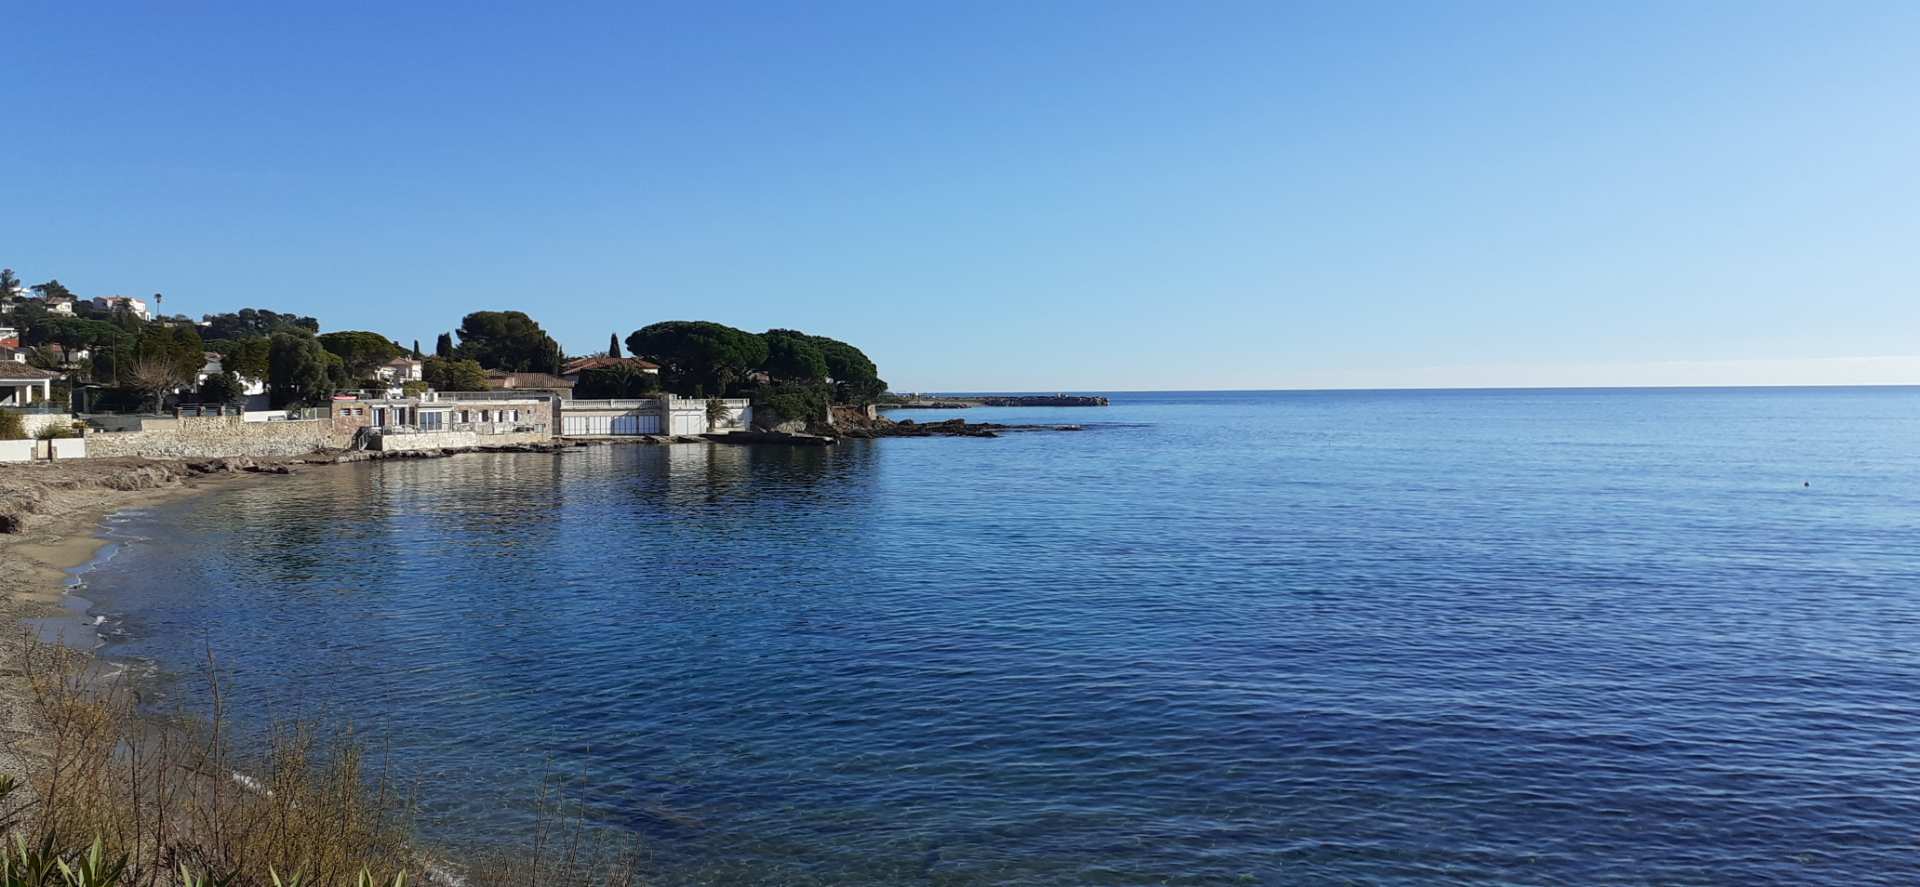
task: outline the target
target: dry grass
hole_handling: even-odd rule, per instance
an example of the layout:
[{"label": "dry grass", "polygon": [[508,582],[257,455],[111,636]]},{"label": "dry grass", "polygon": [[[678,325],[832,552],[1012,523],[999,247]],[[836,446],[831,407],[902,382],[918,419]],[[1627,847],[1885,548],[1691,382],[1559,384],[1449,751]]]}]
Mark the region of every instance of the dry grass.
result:
[{"label": "dry grass", "polygon": [[126,865],[111,885],[130,887],[178,884],[183,870],[230,884],[272,883],[270,872],[310,885],[355,884],[365,872],[387,883],[396,875],[418,876],[421,872],[409,842],[409,802],[382,773],[368,773],[362,748],[349,731],[324,734],[303,727],[276,731],[263,758],[239,761],[230,751],[216,683],[211,722],[158,721],[140,716],[127,683],[90,676],[91,658],[62,647],[29,643],[22,659],[37,740],[27,756],[26,786],[0,814],[11,842],[73,855],[97,840]]},{"label": "dry grass", "polygon": [[643,882],[640,873],[645,859],[640,843],[591,826],[580,803],[570,801],[549,784],[542,789],[537,805],[534,829],[525,847],[489,854],[472,862],[463,874],[467,887],[521,887],[525,885],[567,885],[571,887],[633,887]]},{"label": "dry grass", "polygon": [[473,887],[633,887],[641,882],[638,843],[590,826],[581,806],[549,788],[538,797],[534,831],[518,846],[500,848],[464,865],[437,863],[411,843],[411,796],[397,789],[383,767],[369,770],[364,746],[350,730],[323,732],[306,725],[275,729],[262,756],[239,758],[230,748],[219,688],[209,661],[210,720],[159,719],[140,711],[135,693],[124,679],[101,679],[90,671],[98,662],[85,654],[28,640],[22,660],[35,739],[26,753],[24,786],[0,777],[0,887],[310,887],[439,884]]}]

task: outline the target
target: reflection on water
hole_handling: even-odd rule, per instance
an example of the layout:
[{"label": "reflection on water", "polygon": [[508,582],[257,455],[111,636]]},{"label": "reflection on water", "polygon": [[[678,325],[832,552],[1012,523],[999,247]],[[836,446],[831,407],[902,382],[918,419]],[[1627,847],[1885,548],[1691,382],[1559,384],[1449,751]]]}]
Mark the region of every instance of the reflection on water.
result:
[{"label": "reflection on water", "polygon": [[[978,439],[900,439],[825,448],[624,446],[340,467],[232,490],[127,519],[127,552],[88,577],[100,609],[127,638],[110,649],[191,676],[207,644],[227,674],[228,703],[252,725],[276,715],[355,720],[420,786],[429,837],[484,845],[524,834],[532,788],[546,775],[583,789],[597,822],[644,837],[662,883],[1910,883],[1920,878],[1910,828],[1920,817],[1920,603],[1911,516],[1920,512],[1920,410],[1911,391],[1471,392],[1121,396],[1085,433]],[[1057,411],[983,411],[974,418],[1060,422]],[[191,702],[186,681],[159,689]]]}]

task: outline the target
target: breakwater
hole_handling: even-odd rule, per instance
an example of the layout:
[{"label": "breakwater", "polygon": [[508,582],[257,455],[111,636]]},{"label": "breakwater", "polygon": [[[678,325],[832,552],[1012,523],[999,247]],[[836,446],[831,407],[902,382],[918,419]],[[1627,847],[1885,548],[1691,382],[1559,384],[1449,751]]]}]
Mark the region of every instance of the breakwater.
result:
[{"label": "breakwater", "polygon": [[954,398],[918,397],[894,403],[883,404],[882,409],[961,409],[979,406],[984,407],[1102,407],[1110,405],[1108,398],[1103,396],[1055,394],[1051,395],[1037,395],[973,396]]}]

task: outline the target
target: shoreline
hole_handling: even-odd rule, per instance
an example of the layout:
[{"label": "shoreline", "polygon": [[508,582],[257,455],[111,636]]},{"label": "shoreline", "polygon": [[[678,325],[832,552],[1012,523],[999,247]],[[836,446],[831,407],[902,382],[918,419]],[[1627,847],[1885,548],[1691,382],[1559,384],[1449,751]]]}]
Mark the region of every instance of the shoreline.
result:
[{"label": "shoreline", "polygon": [[[30,642],[45,640],[36,620],[60,620],[75,616],[66,604],[78,571],[93,562],[110,542],[104,535],[105,524],[113,515],[129,509],[150,507],[225,488],[246,480],[244,475],[191,475],[180,465],[178,475],[163,467],[155,485],[123,490],[107,485],[70,487],[55,490],[39,506],[54,511],[31,510],[18,530],[0,535],[0,576],[8,577],[0,599],[0,617],[14,632],[0,648],[0,729],[7,739],[0,747],[0,774],[23,778],[26,760],[37,753],[31,744],[37,733],[26,705],[30,695],[21,661]],[[112,460],[120,464],[102,466],[102,480],[111,480],[117,472],[154,467],[129,464],[152,460]],[[24,475],[32,469],[12,469],[7,473]],[[82,652],[94,656],[93,647]]]}]

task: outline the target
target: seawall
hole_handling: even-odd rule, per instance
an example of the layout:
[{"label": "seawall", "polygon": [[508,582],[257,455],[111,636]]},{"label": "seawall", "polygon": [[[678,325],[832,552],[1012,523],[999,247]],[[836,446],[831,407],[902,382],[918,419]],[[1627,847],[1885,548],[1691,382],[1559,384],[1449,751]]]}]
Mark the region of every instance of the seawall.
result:
[{"label": "seawall", "polygon": [[140,431],[94,433],[86,437],[90,458],[135,457],[152,459],[273,458],[300,456],[323,450],[345,448],[352,444],[352,433],[342,431],[331,420],[321,419],[246,423],[239,415],[148,420]]}]

